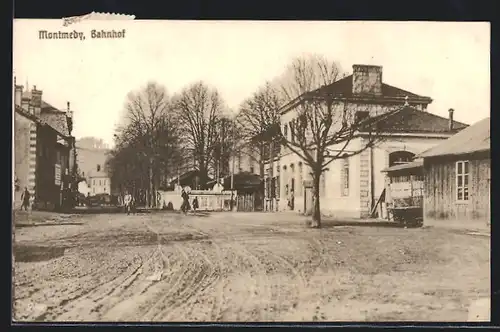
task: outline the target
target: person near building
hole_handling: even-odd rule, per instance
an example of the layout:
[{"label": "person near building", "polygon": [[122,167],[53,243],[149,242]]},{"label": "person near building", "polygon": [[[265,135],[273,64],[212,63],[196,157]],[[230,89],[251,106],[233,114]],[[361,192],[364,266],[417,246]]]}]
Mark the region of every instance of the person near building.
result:
[{"label": "person near building", "polygon": [[22,204],[21,206],[21,210],[23,210],[23,208],[27,211],[29,206],[30,198],[30,194],[27,188],[28,187],[25,187],[23,192],[21,195],[21,200]]},{"label": "person near building", "polygon": [[131,194],[127,192],[124,197],[124,202],[125,210],[127,214],[128,215],[129,215],[132,207],[132,196]]},{"label": "person near building", "polygon": [[181,206],[181,208],[182,212],[186,214],[190,207],[189,206],[189,196],[186,190],[182,188],[181,195],[183,202]]},{"label": "person near building", "polygon": [[194,213],[195,211],[196,213],[196,211],[199,207],[198,197],[195,197],[193,200],[192,205]]}]

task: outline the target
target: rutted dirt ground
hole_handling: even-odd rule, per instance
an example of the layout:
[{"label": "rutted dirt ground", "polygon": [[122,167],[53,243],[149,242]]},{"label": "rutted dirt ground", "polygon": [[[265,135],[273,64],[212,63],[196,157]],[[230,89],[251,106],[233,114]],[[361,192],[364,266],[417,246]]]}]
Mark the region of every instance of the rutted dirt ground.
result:
[{"label": "rutted dirt ground", "polygon": [[169,213],[156,213],[128,216],[121,214],[79,216],[81,224],[26,227],[16,229],[15,300],[15,321],[321,321],[396,321],[401,320],[466,321],[469,302],[480,297],[490,297],[490,240],[486,237],[468,235],[441,229],[408,229],[361,225],[332,227],[328,222],[322,230],[306,229],[302,217],[287,214],[231,213],[188,215]]}]

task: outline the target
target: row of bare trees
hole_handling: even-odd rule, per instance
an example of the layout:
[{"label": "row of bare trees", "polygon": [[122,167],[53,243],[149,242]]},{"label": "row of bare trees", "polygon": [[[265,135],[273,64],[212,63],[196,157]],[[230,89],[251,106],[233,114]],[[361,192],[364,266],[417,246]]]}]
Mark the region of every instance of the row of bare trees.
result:
[{"label": "row of bare trees", "polygon": [[221,176],[228,170],[222,166],[230,152],[231,146],[232,121],[227,118],[227,109],[219,93],[202,82],[197,82],[184,89],[177,95],[169,96],[165,87],[155,82],[149,82],[146,87],[129,93],[126,100],[123,121],[115,132],[115,146],[112,151],[107,165],[114,191],[124,192],[125,190],[136,192],[140,191],[146,193],[146,206],[154,206],[156,202],[155,194],[158,189],[167,186],[167,180],[178,175],[178,169],[189,161],[196,165],[202,186],[208,181],[210,172]]},{"label": "row of bare trees", "polygon": [[[195,162],[202,183],[206,183],[210,173],[227,173],[228,156],[235,151],[245,151],[258,162],[261,176],[264,176],[265,154],[271,143],[281,146],[300,157],[309,170],[313,185],[313,227],[321,227],[319,187],[321,175],[334,160],[351,157],[373,146],[380,137],[376,132],[379,128],[367,125],[372,119],[358,115],[370,113],[367,105],[365,110],[347,103],[328,91],[328,86],[339,79],[341,71],[336,62],[317,55],[309,55],[296,58],[287,66],[284,73],[271,82],[266,82],[254,94],[244,101],[234,116],[228,116],[229,112],[219,93],[202,82],[193,83],[175,96],[169,97],[164,87],[156,83],[149,83],[146,88],[129,94],[126,104],[125,121],[116,133],[116,145],[109,163],[113,184],[124,187],[139,187],[150,192],[148,206],[154,202],[154,193],[164,179],[173,174],[184,158],[189,158]],[[285,112],[292,112],[292,119],[286,125],[286,133],[281,118]],[[362,144],[349,144],[355,139],[361,137],[359,132],[364,132]]]}]

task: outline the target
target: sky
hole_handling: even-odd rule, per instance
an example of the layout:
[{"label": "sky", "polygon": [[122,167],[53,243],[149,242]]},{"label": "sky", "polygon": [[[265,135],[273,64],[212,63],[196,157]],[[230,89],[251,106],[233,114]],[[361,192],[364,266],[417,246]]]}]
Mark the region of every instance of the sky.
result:
[{"label": "sky", "polygon": [[[60,109],[65,109],[68,100],[74,113],[74,137],[95,136],[112,145],[115,126],[120,121],[127,93],[141,88],[149,81],[155,81],[165,86],[171,95],[194,82],[201,80],[218,89],[228,106],[234,110],[266,81],[281,75],[293,57],[306,53],[317,53],[337,62],[345,73],[352,73],[352,64],[379,65],[383,67],[383,82],[434,99],[427,111],[447,118],[449,108],[455,109],[455,120],[470,124],[490,116],[490,27],[488,23],[476,22],[425,22],[257,21],[83,21],[64,27],[61,20],[43,20],[21,19],[13,21],[13,68],[17,83],[43,90],[43,100]],[[72,39],[48,40],[39,38],[39,30],[71,32],[83,32],[86,40]],[[126,31],[123,39],[91,39],[92,29]]]}]

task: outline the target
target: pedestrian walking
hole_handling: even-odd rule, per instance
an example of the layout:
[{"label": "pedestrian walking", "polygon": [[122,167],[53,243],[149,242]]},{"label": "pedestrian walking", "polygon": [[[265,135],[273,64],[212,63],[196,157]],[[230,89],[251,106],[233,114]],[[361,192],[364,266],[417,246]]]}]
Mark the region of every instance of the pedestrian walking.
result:
[{"label": "pedestrian walking", "polygon": [[198,208],[199,208],[198,197],[195,197],[193,200],[192,205],[193,210],[195,213]]},{"label": "pedestrian walking", "polygon": [[21,206],[21,210],[23,210],[23,208],[27,211],[29,206],[30,198],[30,194],[27,188],[28,187],[25,187],[23,192],[21,195],[21,200],[22,204]]},{"label": "pedestrian walking", "polygon": [[181,194],[181,195],[183,202],[181,206],[181,208],[182,212],[186,214],[190,207],[189,206],[189,196],[186,190],[182,189]]},{"label": "pedestrian walking", "polygon": [[132,204],[132,196],[131,194],[127,192],[124,197],[124,202],[125,210],[127,213],[128,216],[130,213],[131,208]]}]

